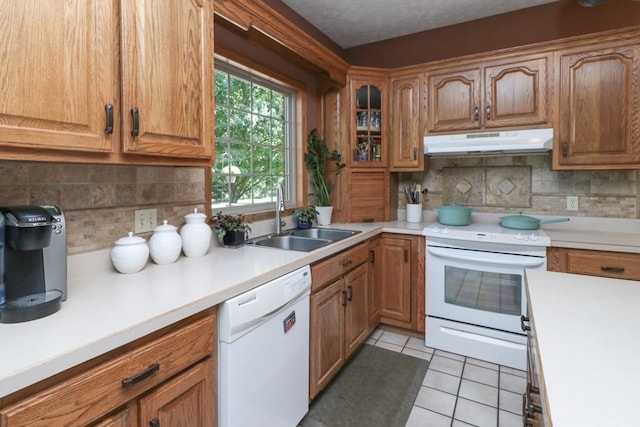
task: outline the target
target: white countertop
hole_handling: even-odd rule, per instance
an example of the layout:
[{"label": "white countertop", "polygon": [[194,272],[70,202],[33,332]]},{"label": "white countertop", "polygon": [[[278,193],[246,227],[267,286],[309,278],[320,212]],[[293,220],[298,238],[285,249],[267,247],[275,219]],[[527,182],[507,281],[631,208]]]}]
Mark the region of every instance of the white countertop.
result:
[{"label": "white countertop", "polygon": [[640,328],[640,311],[637,306],[640,299],[640,282],[542,271],[527,270],[526,275],[531,311],[529,315],[535,325],[535,333],[541,365],[539,369],[544,382],[551,421],[553,425],[565,427],[612,426],[624,426],[639,425],[636,406],[640,381],[640,367],[638,363],[640,345],[637,339],[637,332]]},{"label": "white countertop", "polygon": [[[384,231],[397,233],[421,235],[426,224],[437,221],[436,211],[425,211],[423,223],[408,223],[403,221],[363,224],[333,224],[331,227],[362,230],[360,234],[309,253],[247,246],[236,249],[227,249],[214,246],[205,257],[197,258],[180,257],[176,263],[168,265],[156,265],[150,262],[142,271],[134,274],[120,274],[112,267],[108,250],[104,250],[69,256],[68,300],[63,303],[60,311],[44,318],[19,324],[0,324],[0,398],[208,308],[288,272],[331,255]],[[587,249],[614,250],[640,253],[640,220],[619,220],[572,218],[570,223],[550,224],[542,227],[551,237],[553,246],[575,247]],[[600,232],[589,232],[597,226],[602,228]]]},{"label": "white countertop", "polygon": [[131,274],[120,274],[112,267],[109,249],[68,256],[68,297],[58,312],[43,318],[18,324],[0,324],[0,398],[190,316],[268,281],[356,244],[384,231],[421,235],[423,225],[399,222],[356,224],[333,224],[333,228],[343,228],[363,231],[357,235],[308,253],[250,246],[234,249],[212,246],[207,255],[197,258],[180,257],[176,263],[158,266],[150,261],[141,272]]}]

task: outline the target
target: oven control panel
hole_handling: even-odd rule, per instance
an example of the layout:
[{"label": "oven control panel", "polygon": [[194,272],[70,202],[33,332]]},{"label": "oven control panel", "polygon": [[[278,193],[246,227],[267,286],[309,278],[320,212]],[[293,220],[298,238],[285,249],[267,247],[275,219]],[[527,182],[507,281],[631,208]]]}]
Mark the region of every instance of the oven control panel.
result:
[{"label": "oven control panel", "polygon": [[433,224],[428,226],[424,230],[425,236],[446,238],[458,240],[475,241],[484,241],[494,243],[501,243],[515,245],[540,246],[549,246],[551,242],[549,237],[541,230],[520,230],[506,229],[496,225],[490,224],[473,224],[466,226],[447,226],[439,224]]}]

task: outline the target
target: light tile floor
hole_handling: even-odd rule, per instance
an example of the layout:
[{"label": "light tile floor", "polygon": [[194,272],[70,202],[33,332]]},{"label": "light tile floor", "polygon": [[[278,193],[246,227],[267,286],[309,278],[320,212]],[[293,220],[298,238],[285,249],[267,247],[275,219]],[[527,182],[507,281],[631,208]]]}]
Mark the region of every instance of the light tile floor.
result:
[{"label": "light tile floor", "polygon": [[426,347],[423,339],[405,335],[395,330],[376,329],[366,343],[428,360],[430,364],[405,427],[443,427],[484,426],[501,427],[522,426],[521,412],[522,396],[526,387],[526,372],[476,359]]}]

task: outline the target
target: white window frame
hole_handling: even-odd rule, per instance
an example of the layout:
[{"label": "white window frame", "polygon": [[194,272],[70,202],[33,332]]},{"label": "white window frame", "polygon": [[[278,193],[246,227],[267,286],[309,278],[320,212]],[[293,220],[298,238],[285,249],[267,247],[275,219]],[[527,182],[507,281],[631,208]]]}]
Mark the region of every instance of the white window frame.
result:
[{"label": "white window frame", "polygon": [[[285,96],[284,115],[284,149],[285,153],[284,162],[284,180],[283,184],[285,205],[294,207],[297,188],[296,162],[297,158],[296,152],[297,148],[295,143],[296,133],[295,125],[296,121],[296,92],[292,87],[220,57],[216,56],[215,71],[220,71],[268,89],[281,93]],[[213,196],[211,202],[212,212],[216,212],[253,213],[274,210],[276,194],[275,185],[268,201],[248,204],[235,204],[223,206],[214,203]],[[229,166],[229,157],[223,152],[216,152],[216,160],[211,169],[211,181],[216,177],[228,175],[229,180],[233,177],[231,167],[225,170],[226,174],[222,174],[222,168]],[[229,138],[227,143],[236,143],[254,145],[254,141],[237,141]],[[244,174],[251,176],[263,175],[249,173]],[[277,175],[269,175],[273,178]]]}]

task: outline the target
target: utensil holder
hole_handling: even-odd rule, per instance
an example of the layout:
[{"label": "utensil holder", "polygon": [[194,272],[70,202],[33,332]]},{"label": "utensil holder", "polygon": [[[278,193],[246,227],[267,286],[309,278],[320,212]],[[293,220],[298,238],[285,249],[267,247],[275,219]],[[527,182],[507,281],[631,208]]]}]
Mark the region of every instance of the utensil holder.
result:
[{"label": "utensil holder", "polygon": [[422,210],[422,204],[406,204],[406,221],[413,223],[418,223],[422,222],[423,211]]}]

